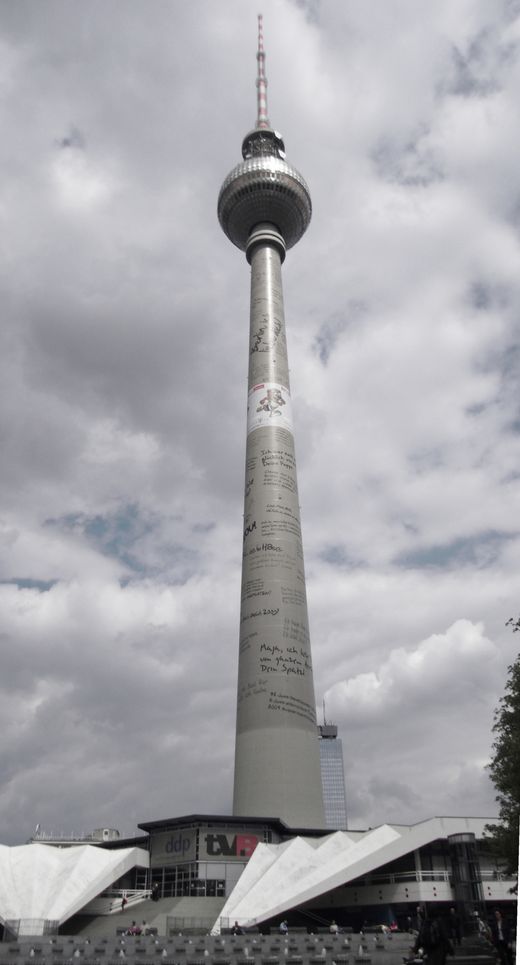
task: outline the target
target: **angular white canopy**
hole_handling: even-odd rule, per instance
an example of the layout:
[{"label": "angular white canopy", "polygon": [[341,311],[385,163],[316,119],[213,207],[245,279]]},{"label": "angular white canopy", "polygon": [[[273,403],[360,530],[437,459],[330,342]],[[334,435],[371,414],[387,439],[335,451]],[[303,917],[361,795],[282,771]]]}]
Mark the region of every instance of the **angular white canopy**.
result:
[{"label": "angular white canopy", "polygon": [[135,866],[149,867],[149,855],[147,851],[136,847],[117,850],[110,850],[90,845],[81,845],[63,848],[36,843],[14,847],[0,846],[0,921],[24,919],[52,920],[62,923],[76,913],[112,883]]},{"label": "angular white canopy", "polygon": [[219,931],[221,919],[237,920],[242,926],[249,927],[269,919],[350,881],[368,874],[379,867],[437,839],[464,832],[470,832],[482,838],[484,825],[493,819],[457,817],[438,817],[410,826],[386,825],[364,832],[339,831],[318,839],[297,837],[280,844],[259,844],[222,910],[213,932]]}]

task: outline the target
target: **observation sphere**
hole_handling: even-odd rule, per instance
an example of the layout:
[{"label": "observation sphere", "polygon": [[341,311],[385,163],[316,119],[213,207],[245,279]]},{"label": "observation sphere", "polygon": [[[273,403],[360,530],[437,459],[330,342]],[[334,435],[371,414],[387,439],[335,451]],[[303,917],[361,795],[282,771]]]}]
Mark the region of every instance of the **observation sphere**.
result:
[{"label": "observation sphere", "polygon": [[270,223],[276,226],[283,238],[287,249],[297,243],[304,233],[311,219],[312,207],[308,186],[299,172],[280,157],[260,155],[248,158],[236,166],[223,182],[218,199],[218,216],[221,227],[233,244],[245,252],[250,232],[258,223]]}]

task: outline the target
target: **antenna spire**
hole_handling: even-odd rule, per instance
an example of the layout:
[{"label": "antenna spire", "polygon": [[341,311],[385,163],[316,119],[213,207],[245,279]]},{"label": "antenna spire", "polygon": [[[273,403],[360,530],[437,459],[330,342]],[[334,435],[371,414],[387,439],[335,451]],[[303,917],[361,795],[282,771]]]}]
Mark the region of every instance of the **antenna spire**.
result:
[{"label": "antenna spire", "polygon": [[267,79],[265,73],[265,54],[263,44],[263,19],[262,14],[258,14],[258,39],[257,62],[258,63],[256,84],[257,88],[257,121],[256,125],[257,129],[270,129],[270,125],[267,112]]}]

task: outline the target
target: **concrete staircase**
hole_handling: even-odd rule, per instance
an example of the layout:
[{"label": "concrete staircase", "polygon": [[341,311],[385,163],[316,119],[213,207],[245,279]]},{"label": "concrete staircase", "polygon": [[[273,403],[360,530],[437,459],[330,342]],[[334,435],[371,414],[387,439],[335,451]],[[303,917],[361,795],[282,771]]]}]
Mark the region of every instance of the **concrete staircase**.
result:
[{"label": "concrete staircase", "polygon": [[[145,920],[148,927],[157,928],[158,936],[166,936],[167,919],[171,917],[187,919],[193,917],[193,899],[181,897],[161,898],[159,901],[145,900],[129,910],[102,917],[75,916],[63,925],[63,933],[87,936],[93,938],[112,938],[119,928],[128,929],[133,921],[140,924]],[[224,898],[197,898],[197,918],[216,921],[224,904]]]}]

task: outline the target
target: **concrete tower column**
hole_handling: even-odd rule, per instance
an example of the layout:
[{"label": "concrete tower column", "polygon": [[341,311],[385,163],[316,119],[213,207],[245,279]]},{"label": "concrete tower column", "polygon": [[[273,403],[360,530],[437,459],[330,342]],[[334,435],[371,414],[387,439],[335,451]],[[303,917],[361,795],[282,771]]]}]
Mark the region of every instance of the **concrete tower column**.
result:
[{"label": "concrete tower column", "polygon": [[263,47],[260,18],[259,23],[258,119],[256,128],[243,140],[243,161],[226,177],[219,196],[218,212],[221,226],[232,242],[245,251],[251,267],[251,295],[242,582],[233,814],[237,815],[279,817],[292,827],[324,827],[324,814],[298,497],[283,299],[281,266],[287,250],[299,240],[312,217],[309,191],[301,175],[286,163],[282,137],[268,126]]}]

